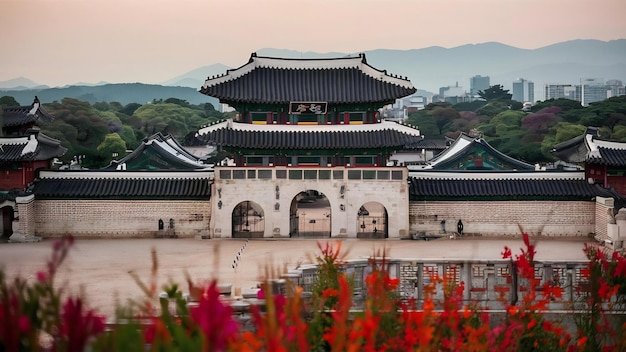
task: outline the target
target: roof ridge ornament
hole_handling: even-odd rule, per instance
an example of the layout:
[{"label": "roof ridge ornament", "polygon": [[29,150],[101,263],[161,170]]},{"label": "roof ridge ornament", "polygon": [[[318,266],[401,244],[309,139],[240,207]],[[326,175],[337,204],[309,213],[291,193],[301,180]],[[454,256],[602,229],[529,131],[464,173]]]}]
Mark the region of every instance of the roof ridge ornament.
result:
[{"label": "roof ridge ornament", "polygon": [[40,106],[40,102],[37,96],[36,95],[33,102],[31,105],[31,109],[28,114],[31,115],[35,115]]}]

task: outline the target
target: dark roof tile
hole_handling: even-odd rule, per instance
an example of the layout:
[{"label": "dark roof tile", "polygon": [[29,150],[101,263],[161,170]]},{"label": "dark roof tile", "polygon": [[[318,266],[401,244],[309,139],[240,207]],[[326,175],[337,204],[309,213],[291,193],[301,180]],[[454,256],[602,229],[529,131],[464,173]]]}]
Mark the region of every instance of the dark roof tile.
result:
[{"label": "dark roof tile", "polygon": [[33,192],[37,198],[44,199],[164,199],[174,200],[179,199],[198,199],[209,200],[211,194],[209,178],[123,178],[46,178],[35,180]]},{"label": "dark roof tile", "polygon": [[608,189],[596,184],[589,184],[586,180],[570,179],[455,179],[421,178],[411,177],[410,182],[410,200],[437,199],[443,200],[450,199],[485,199],[494,200],[493,198],[502,200],[529,199],[591,199],[596,196],[609,197],[621,199],[620,195],[612,189]]},{"label": "dark roof tile", "polygon": [[399,98],[413,94],[416,90],[408,80],[387,75],[386,71],[380,71],[368,65],[363,53],[357,57],[330,59],[287,59],[260,57],[253,54],[248,63],[234,70],[228,70],[225,75],[207,79],[200,92],[206,95],[218,98],[221,102],[228,103],[246,102],[253,103],[287,103],[295,101],[322,101],[335,104],[378,102],[389,102]]},{"label": "dark roof tile", "polygon": [[26,125],[32,123],[38,124],[39,123],[48,123],[54,120],[54,116],[47,112],[41,105],[37,97],[36,96],[33,104],[25,106],[14,106],[2,107],[2,127],[10,127]]},{"label": "dark roof tile", "polygon": [[400,149],[409,144],[415,144],[423,138],[416,129],[392,122],[386,122],[368,125],[358,125],[354,129],[349,126],[289,126],[255,125],[227,121],[219,124],[215,124],[199,130],[198,137],[210,144],[223,147],[258,149],[316,149],[393,148]]}]

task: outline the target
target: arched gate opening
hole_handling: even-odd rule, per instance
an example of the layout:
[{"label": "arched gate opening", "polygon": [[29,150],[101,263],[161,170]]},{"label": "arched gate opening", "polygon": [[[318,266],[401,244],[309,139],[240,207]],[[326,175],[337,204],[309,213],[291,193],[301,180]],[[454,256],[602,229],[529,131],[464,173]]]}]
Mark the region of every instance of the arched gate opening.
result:
[{"label": "arched gate opening", "polygon": [[232,238],[261,238],[264,236],[265,226],[265,219],[263,209],[257,203],[250,201],[243,201],[234,208],[232,215]]},{"label": "arched gate opening", "polygon": [[360,206],[357,215],[357,223],[358,227],[357,232],[357,238],[388,238],[388,214],[386,208],[381,203],[375,202],[368,202]]},{"label": "arched gate opening", "polygon": [[296,195],[291,202],[290,211],[290,224],[289,237],[295,237],[318,238],[327,238],[331,237],[331,224],[332,216],[330,203],[328,199],[324,194],[314,190],[307,190]]}]

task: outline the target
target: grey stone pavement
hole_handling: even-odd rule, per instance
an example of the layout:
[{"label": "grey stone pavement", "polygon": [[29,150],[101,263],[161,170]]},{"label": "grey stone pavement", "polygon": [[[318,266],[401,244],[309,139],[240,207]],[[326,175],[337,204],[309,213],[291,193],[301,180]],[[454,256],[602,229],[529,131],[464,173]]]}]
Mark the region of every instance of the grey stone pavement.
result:
[{"label": "grey stone pavement", "polygon": [[[158,267],[157,284],[159,288],[170,282],[177,282],[183,291],[187,293],[186,272],[196,283],[203,283],[215,278],[221,283],[229,283],[242,289],[253,288],[268,273],[274,277],[301,264],[314,263],[315,256],[320,253],[317,243],[338,242],[334,239],[250,239],[244,249],[246,239],[77,239],[59,273],[57,284],[63,286],[65,292],[85,295],[89,306],[108,316],[113,317],[116,300],[139,299],[143,297],[142,292],[129,273],[133,271],[145,282],[149,282],[152,263],[150,250],[155,249],[158,257]],[[504,246],[510,247],[515,255],[523,245],[521,238],[509,239],[466,238],[458,240],[444,238],[430,241],[390,239],[386,240],[340,239],[345,259],[368,258],[378,251],[385,249],[390,258],[415,259],[482,260],[500,259]],[[53,239],[48,239],[35,243],[0,243],[0,265],[10,278],[18,274],[35,281],[37,271],[45,269],[46,261],[51,257]],[[540,239],[535,239],[537,246],[537,260],[584,260],[583,246],[587,239]],[[238,252],[242,250],[236,269],[232,267]]]}]

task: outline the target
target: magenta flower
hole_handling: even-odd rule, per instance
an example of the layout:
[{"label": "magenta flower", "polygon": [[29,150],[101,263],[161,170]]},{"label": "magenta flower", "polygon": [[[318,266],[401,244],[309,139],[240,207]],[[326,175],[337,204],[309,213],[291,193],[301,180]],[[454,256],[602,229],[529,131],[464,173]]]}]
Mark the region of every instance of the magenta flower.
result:
[{"label": "magenta flower", "polygon": [[105,330],[105,317],[96,315],[93,310],[84,311],[83,301],[79,298],[74,299],[70,297],[65,301],[61,315],[60,333],[65,342],[68,351],[83,351],[87,345],[90,338],[95,336]]},{"label": "magenta flower", "polygon": [[231,307],[220,300],[220,295],[218,290],[216,281],[212,281],[210,285],[206,288],[200,298],[199,304],[195,307],[190,308],[191,317],[200,327],[205,339],[203,349],[205,351],[223,351],[227,349],[228,343],[235,340],[239,330],[237,322],[233,319],[233,311]]}]

